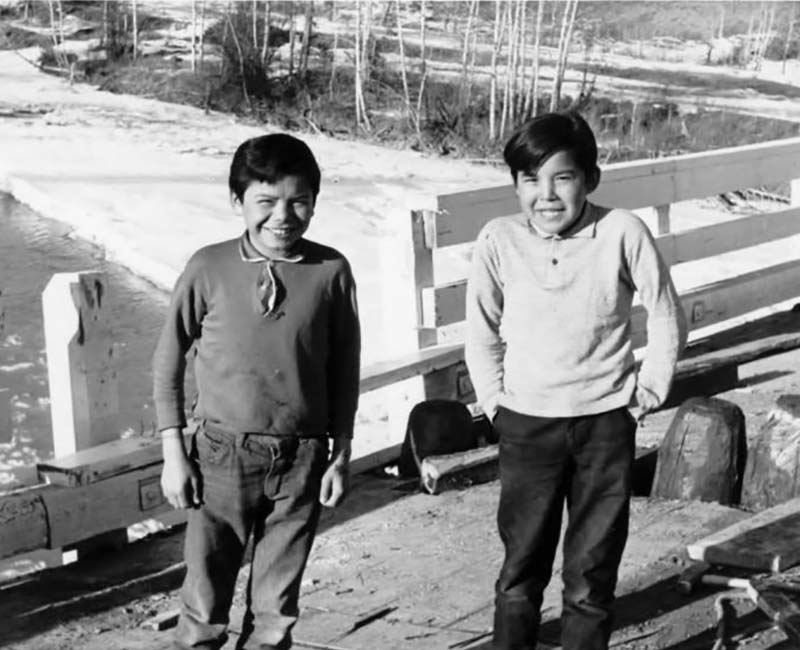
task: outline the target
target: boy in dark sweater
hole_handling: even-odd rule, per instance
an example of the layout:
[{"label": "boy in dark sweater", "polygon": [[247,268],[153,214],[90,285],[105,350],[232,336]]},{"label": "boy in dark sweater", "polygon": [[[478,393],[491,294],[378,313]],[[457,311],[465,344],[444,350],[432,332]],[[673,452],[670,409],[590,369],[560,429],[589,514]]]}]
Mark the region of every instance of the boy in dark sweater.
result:
[{"label": "boy in dark sweater", "polygon": [[[229,185],[234,212],[244,218],[246,231],[238,238],[201,248],[189,260],[176,285],[166,321],[154,355],[154,395],[165,460],[161,483],[166,499],[177,508],[189,508],[185,547],[187,573],[182,592],[182,610],[175,636],[176,648],[218,649],[225,643],[234,587],[249,535],[253,536],[254,547],[242,633],[237,647],[282,650],[291,647],[291,630],[297,618],[300,585],[322,506],[337,506],[347,490],[348,468],[359,381],[360,335],[355,286],[348,262],[338,251],[303,238],[313,215],[320,184],[320,171],[312,152],[302,141],[283,133],[248,139],[236,151],[230,169]],[[184,447],[182,429],[185,425],[183,385],[187,354],[192,347],[198,395],[194,413],[200,425],[188,452]],[[329,459],[328,438],[333,441]]]},{"label": "boy in dark sweater", "polygon": [[[498,509],[499,530],[506,556],[496,584],[494,643],[497,650],[535,650],[544,590],[550,580],[565,502],[569,516],[563,544],[563,600],[561,641],[564,650],[608,650],[617,573],[627,536],[636,421],[666,400],[678,356],[687,340],[685,318],[670,275],[645,224],[629,211],[597,206],[586,199],[600,181],[595,138],[588,124],[576,113],[549,113],[530,120],[514,133],[503,150],[520,203],[521,215],[494,219],[485,226],[476,242],[467,292],[465,358],[480,403],[499,435],[500,502]],[[631,339],[630,317],[634,292],[647,310],[647,346],[641,367],[637,371]]]}]

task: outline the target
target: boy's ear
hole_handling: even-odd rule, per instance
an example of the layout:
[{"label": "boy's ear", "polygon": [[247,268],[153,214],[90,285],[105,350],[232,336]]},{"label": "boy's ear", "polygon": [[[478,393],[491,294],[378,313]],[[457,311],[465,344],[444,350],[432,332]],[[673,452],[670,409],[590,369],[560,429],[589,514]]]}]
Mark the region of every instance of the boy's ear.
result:
[{"label": "boy's ear", "polygon": [[229,196],[231,205],[233,210],[237,215],[240,214],[242,207],[242,203],[240,199],[236,197],[235,192],[230,192]]},{"label": "boy's ear", "polygon": [[591,193],[599,186],[601,175],[601,171],[599,167],[595,165],[595,166],[591,173],[587,176],[586,180],[587,190],[587,194]]}]

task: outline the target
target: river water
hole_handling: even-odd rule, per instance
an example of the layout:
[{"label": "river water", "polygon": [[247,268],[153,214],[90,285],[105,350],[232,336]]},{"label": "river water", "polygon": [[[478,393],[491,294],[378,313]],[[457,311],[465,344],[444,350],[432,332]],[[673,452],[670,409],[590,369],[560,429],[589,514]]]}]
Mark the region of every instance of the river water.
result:
[{"label": "river water", "polygon": [[4,316],[0,321],[0,388],[10,388],[12,426],[10,431],[0,421],[0,471],[52,457],[51,427],[41,294],[54,273],[93,270],[104,271],[107,276],[109,303],[112,309],[115,356],[119,394],[119,436],[152,432],[155,420],[151,394],[151,357],[169,298],[167,293],[105,258],[102,249],[84,240],[74,238],[66,225],[41,217],[6,194],[0,193],[0,301]]}]

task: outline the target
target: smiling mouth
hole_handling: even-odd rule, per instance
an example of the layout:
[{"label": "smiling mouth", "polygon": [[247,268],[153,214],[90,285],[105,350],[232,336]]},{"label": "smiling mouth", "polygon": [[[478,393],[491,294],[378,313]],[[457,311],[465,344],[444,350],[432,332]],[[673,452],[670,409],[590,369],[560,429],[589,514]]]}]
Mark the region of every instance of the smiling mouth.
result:
[{"label": "smiling mouth", "polygon": [[293,227],[265,227],[261,229],[279,238],[284,238],[288,237],[297,232],[297,229]]}]

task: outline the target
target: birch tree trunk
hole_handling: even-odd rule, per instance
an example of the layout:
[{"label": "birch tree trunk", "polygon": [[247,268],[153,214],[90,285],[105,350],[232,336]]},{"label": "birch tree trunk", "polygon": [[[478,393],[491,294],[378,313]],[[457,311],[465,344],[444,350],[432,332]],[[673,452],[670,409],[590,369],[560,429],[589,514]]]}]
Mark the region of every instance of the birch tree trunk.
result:
[{"label": "birch tree trunk", "polygon": [[467,107],[467,102],[468,66],[473,18],[477,8],[477,0],[471,0],[468,8],[466,25],[463,43],[461,81],[459,91],[459,111],[462,116]]},{"label": "birch tree trunk", "polygon": [[527,80],[526,71],[527,37],[528,33],[527,26],[527,2],[524,0],[520,0],[521,9],[519,41],[518,69],[517,76],[519,83],[516,100],[517,104],[516,110],[516,114],[520,119],[524,119],[524,107],[529,93],[528,88],[531,80]]},{"label": "birch tree trunk", "polygon": [[264,32],[263,36],[261,52],[261,63],[266,73],[268,72],[267,67],[270,38],[271,10],[270,0],[265,0],[263,27]]},{"label": "birch tree trunk", "polygon": [[200,25],[199,48],[199,61],[198,70],[202,71],[204,60],[204,45],[205,23],[205,16],[206,4],[205,0],[201,0],[200,11]]},{"label": "birch tree trunk", "polygon": [[307,2],[305,6],[304,20],[303,43],[300,62],[300,74],[301,78],[305,79],[307,74],[310,51],[311,38],[312,34],[313,14],[314,5],[313,2]]},{"label": "birch tree trunk", "polygon": [[511,5],[514,0],[507,0],[505,11],[504,25],[506,26],[508,37],[508,51],[506,57],[505,75],[503,97],[503,103],[501,115],[501,120],[499,132],[500,137],[504,136],[509,115],[511,72],[511,51],[513,40],[512,33]]},{"label": "birch tree trunk", "polygon": [[251,14],[252,22],[252,36],[253,50],[257,52],[258,44],[258,0],[251,0],[251,6],[252,10]]},{"label": "birch tree trunk", "polygon": [[295,5],[292,1],[290,4],[289,18],[290,24],[289,49],[289,64],[288,73],[290,76],[294,74],[294,58],[296,34],[295,17]]},{"label": "birch tree trunk", "polygon": [[362,21],[361,6],[361,0],[357,0],[356,5],[356,28],[355,33],[356,41],[355,45],[356,67],[355,100],[357,125],[368,131],[372,129],[367,115],[363,91],[363,87],[365,79],[364,66],[363,58],[367,51],[367,48],[364,43],[364,26],[361,24],[368,21]]},{"label": "birch tree trunk", "polygon": [[190,45],[191,53],[190,57],[191,65],[191,71],[196,72],[197,65],[196,62],[196,35],[197,13],[196,0],[191,0],[191,32]]},{"label": "birch tree trunk", "polygon": [[561,89],[568,59],[569,49],[569,43],[572,33],[577,10],[578,0],[567,0],[559,45],[559,53],[555,78],[554,77],[553,92],[551,98],[550,110],[553,111],[557,110],[560,99]]},{"label": "birch tree trunk", "polygon": [[540,66],[541,36],[544,8],[544,0],[538,0],[536,23],[534,41],[534,49],[532,61],[531,86],[525,111],[526,117],[535,117],[538,113],[539,96],[540,90],[539,84],[540,80]]},{"label": "birch tree trunk", "polygon": [[406,120],[410,122],[415,121],[413,117],[412,112],[407,72],[404,42],[402,6],[400,0],[395,0],[396,15],[398,42],[400,56],[401,76],[403,87]]},{"label": "birch tree trunk", "polygon": [[339,30],[337,16],[338,13],[336,0],[333,0],[331,8],[331,19],[334,30],[331,63],[331,67],[329,83],[329,99],[332,100],[334,95],[334,89],[336,73],[336,52],[338,48],[339,38]]},{"label": "birch tree trunk", "polygon": [[134,61],[138,58],[138,21],[137,0],[132,0],[132,20],[133,42],[133,51],[132,56]]},{"label": "birch tree trunk", "polygon": [[495,0],[495,14],[491,66],[490,89],[490,95],[489,99],[490,103],[489,114],[489,135],[490,141],[494,142],[497,137],[496,113],[497,111],[497,62],[501,29],[500,30],[501,14],[501,0]]},{"label": "birch tree trunk", "polygon": [[243,93],[244,98],[249,110],[252,111],[252,105],[247,87],[244,63],[244,55],[234,26],[230,17],[230,12],[226,12],[226,16],[227,24],[233,40],[237,53]]},{"label": "birch tree trunk", "polygon": [[420,135],[420,127],[422,111],[422,106],[425,95],[425,86],[427,75],[426,52],[426,22],[427,0],[421,0],[420,11],[420,85],[418,94],[416,114],[417,114],[417,125],[418,135]]}]

